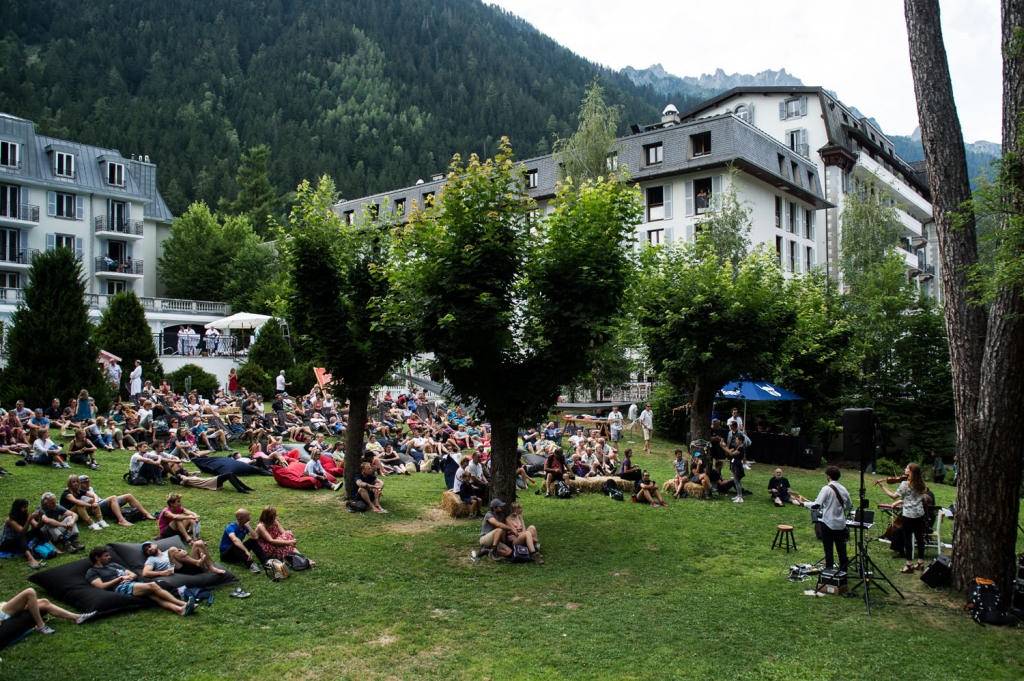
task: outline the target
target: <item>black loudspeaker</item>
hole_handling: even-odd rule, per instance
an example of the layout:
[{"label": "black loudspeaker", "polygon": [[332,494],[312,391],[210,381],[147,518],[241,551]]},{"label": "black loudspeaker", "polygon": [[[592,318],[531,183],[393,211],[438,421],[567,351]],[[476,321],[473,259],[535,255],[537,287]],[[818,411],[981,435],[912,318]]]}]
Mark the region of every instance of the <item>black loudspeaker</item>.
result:
[{"label": "black loudspeaker", "polygon": [[946,555],[939,554],[927,568],[922,573],[920,579],[931,588],[937,588],[945,585],[949,583],[951,576],[951,567],[950,560]]},{"label": "black loudspeaker", "polygon": [[844,457],[848,460],[871,461],[873,456],[874,442],[874,410],[869,408],[844,409],[843,434]]}]

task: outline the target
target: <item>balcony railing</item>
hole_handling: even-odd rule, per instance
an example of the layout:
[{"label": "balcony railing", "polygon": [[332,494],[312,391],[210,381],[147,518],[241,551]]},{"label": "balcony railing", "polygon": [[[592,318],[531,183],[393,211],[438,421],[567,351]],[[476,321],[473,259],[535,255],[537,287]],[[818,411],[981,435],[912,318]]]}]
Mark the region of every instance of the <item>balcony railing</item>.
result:
[{"label": "balcony railing", "polygon": [[39,249],[20,249],[22,250],[5,253],[0,253],[0,263],[14,264],[29,265],[33,256],[39,252]]},{"label": "balcony railing", "polygon": [[129,259],[117,260],[103,256],[95,258],[95,273],[117,273],[143,275],[143,261]]},{"label": "balcony railing", "polygon": [[24,299],[24,295],[22,289],[18,288],[0,288],[0,301],[11,303],[16,303]]},{"label": "balcony railing", "polygon": [[[231,314],[230,305],[222,302],[140,297],[140,302],[147,312],[181,314],[210,317],[223,317]],[[114,294],[92,293],[86,293],[83,300],[89,308],[102,310],[108,306]],[[0,288],[0,302],[13,304],[23,300],[23,293],[21,288]]]},{"label": "balcony railing", "polygon": [[209,357],[220,356],[230,357],[243,355],[247,354],[247,349],[240,343],[238,338],[225,334],[209,340],[203,335],[197,334],[179,336],[175,333],[167,332],[153,334],[154,343],[159,356],[205,356]]},{"label": "balcony railing", "polygon": [[922,264],[920,267],[920,272],[917,277],[922,280],[933,278],[935,274],[935,266],[932,264]]},{"label": "balcony railing", "polygon": [[95,217],[94,222],[95,228],[95,232],[107,232],[127,235],[132,236],[143,236],[143,221],[119,218],[113,216],[101,215]]},{"label": "balcony railing", "polygon": [[793,150],[805,158],[809,158],[809,144],[796,144],[793,146]]},{"label": "balcony railing", "polygon": [[39,222],[39,206],[22,203],[10,203],[0,207],[0,217],[3,217],[37,223]]}]

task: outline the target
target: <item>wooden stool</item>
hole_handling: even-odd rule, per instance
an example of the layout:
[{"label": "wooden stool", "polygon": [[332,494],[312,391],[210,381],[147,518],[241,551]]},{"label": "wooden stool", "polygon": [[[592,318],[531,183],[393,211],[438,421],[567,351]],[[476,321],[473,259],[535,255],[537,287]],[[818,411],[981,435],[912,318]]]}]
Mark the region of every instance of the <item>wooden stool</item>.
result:
[{"label": "wooden stool", "polygon": [[793,530],[793,526],[785,525],[778,525],[776,534],[772,544],[771,551],[777,547],[785,549],[788,555],[790,549],[790,544],[792,540],[792,549],[796,551],[797,547]]}]

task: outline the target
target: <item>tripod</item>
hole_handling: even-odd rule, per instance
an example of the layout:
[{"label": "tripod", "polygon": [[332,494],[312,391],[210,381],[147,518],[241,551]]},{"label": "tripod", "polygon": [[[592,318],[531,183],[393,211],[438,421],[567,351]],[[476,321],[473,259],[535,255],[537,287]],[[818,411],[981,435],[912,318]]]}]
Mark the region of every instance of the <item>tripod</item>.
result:
[{"label": "tripod", "polygon": [[856,546],[856,552],[848,564],[857,566],[859,581],[849,588],[851,596],[862,585],[867,614],[870,617],[871,605],[871,598],[870,593],[872,586],[888,596],[887,590],[878,582],[884,582],[902,598],[906,598],[874,562],[869,555],[864,535],[865,530],[873,524],[864,522],[864,511],[870,505],[866,497],[866,490],[864,480],[865,469],[868,462],[864,461],[860,467],[859,509],[855,515],[855,522],[848,526],[853,526]]}]

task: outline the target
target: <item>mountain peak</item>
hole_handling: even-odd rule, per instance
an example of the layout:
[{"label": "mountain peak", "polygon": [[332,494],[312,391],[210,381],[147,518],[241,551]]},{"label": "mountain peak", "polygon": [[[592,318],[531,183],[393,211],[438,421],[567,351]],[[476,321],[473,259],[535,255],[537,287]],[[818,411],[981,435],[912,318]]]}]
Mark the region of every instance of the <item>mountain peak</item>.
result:
[{"label": "mountain peak", "polygon": [[735,87],[782,86],[803,86],[802,81],[788,73],[784,68],[778,71],[765,70],[753,75],[736,73],[728,74],[720,67],[712,74],[703,74],[699,77],[679,77],[668,73],[660,63],[644,69],[637,69],[628,66],[620,71],[638,85],[650,85],[658,93],[670,96],[680,93],[691,93],[695,90],[703,90],[708,94],[728,90]]}]

